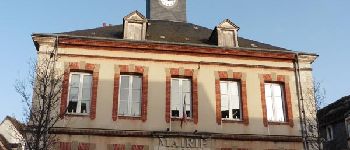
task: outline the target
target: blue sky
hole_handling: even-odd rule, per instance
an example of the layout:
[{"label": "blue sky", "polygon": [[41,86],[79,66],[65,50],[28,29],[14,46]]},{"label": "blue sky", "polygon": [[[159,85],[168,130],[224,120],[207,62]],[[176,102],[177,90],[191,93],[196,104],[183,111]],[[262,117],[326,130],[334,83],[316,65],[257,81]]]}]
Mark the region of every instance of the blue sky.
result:
[{"label": "blue sky", "polygon": [[[217,1],[209,0],[187,0],[188,21],[205,27],[212,28],[224,19],[229,18],[240,27],[239,36],[293,50],[316,53],[321,55],[314,64],[314,76],[326,90],[326,103],[332,102],[342,97],[350,94],[350,86],[349,82],[350,72],[349,67],[350,61],[349,57],[350,31],[350,0],[344,0],[275,0],[221,0]],[[58,1],[38,0],[27,1],[23,0],[3,0],[0,4],[0,66],[1,70],[0,87],[0,119],[9,114],[21,119],[23,107],[20,96],[14,90],[15,79],[24,78],[28,70],[28,61],[37,55],[31,37],[31,33],[52,33],[100,27],[103,22],[114,24],[121,24],[123,17],[134,10],[138,10],[145,15],[145,0],[106,0],[102,1],[84,0],[62,0]]]}]

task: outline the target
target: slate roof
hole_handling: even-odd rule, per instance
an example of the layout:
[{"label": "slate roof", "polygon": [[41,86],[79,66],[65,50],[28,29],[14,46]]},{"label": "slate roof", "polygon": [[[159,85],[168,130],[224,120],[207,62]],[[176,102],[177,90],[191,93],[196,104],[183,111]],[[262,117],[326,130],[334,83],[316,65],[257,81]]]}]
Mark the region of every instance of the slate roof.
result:
[{"label": "slate roof", "polygon": [[[213,30],[200,26],[191,23],[177,22],[162,20],[148,20],[148,23],[146,36],[146,40],[152,41],[156,41],[178,43],[193,44],[210,45],[214,46],[217,45],[216,42],[210,40],[211,35]],[[92,29],[80,30],[68,32],[58,33],[56,34],[75,36],[93,37],[106,38],[123,39],[123,25],[116,25],[112,26],[109,26]],[[263,49],[274,50],[289,51],[287,49],[255,41],[239,37],[238,36],[238,41],[239,47],[250,48],[258,48]]]},{"label": "slate roof", "polygon": [[350,95],[348,96],[342,97],[342,98],[331,104],[321,109],[317,112],[317,116],[321,126],[324,126],[338,122],[344,122],[345,116],[345,115],[349,113],[350,109]]}]

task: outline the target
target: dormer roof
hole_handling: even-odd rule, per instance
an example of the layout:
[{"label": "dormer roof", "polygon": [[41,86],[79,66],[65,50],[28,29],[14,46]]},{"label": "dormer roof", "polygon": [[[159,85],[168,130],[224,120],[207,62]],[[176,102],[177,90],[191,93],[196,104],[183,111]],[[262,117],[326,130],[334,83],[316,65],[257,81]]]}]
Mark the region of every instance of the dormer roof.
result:
[{"label": "dormer roof", "polygon": [[136,10],[134,11],[123,18],[125,22],[125,20],[132,21],[137,21],[135,22],[140,21],[144,22],[147,21],[147,18],[139,12]]},{"label": "dormer roof", "polygon": [[222,28],[230,29],[234,29],[239,30],[240,28],[229,19],[226,19],[220,23],[217,27]]}]

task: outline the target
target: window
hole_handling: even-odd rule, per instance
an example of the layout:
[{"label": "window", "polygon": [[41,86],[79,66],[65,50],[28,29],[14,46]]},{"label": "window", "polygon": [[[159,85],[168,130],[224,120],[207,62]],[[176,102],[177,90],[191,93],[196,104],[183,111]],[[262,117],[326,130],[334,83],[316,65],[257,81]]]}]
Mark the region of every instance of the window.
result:
[{"label": "window", "polygon": [[67,108],[68,113],[75,114],[89,114],[90,110],[90,106],[92,90],[92,74],[89,73],[73,72],[71,73],[70,73],[68,101],[69,101],[68,106],[68,110]]},{"label": "window", "polygon": [[141,97],[142,89],[141,91],[142,83],[142,77],[137,75],[121,75],[120,78],[119,98],[119,102],[118,115],[123,116],[141,116]]},{"label": "window", "polygon": [[346,122],[348,135],[348,138],[350,138],[350,120],[347,120]]},{"label": "window", "polygon": [[235,81],[220,81],[220,85],[221,105],[221,115],[222,119],[227,120],[241,120],[242,116],[241,109],[240,88],[239,82]]},{"label": "window", "polygon": [[273,122],[284,122],[286,121],[284,96],[283,89],[282,85],[277,83],[265,83],[265,88],[266,106],[267,116],[267,120]]},{"label": "window", "polygon": [[191,118],[192,116],[192,94],[191,79],[181,78],[172,78],[171,81],[171,116],[174,118],[182,118],[186,117],[187,118]]},{"label": "window", "polygon": [[327,141],[330,141],[334,139],[333,133],[333,129],[331,125],[330,125],[326,127],[327,139]]}]

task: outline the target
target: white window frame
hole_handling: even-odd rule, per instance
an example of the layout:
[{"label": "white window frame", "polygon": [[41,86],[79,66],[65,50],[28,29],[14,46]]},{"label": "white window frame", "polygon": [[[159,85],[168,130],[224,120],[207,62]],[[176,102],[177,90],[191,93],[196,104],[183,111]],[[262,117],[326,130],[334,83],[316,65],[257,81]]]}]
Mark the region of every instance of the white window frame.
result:
[{"label": "white window frame", "polygon": [[[241,90],[241,85],[239,81],[225,80],[221,80],[220,83],[220,96],[222,97],[223,94],[222,91],[223,90],[221,85],[222,83],[226,83],[227,85],[226,90],[227,90],[228,102],[229,114],[229,118],[222,118],[222,120],[236,120],[241,121],[243,116],[242,113],[243,113],[242,108]],[[235,100],[235,97],[237,97],[239,105],[239,108],[240,114],[239,118],[233,118],[232,113],[232,109],[230,103]],[[229,83],[236,83],[237,87],[237,93],[231,93],[233,92],[231,88],[228,86],[233,85]],[[222,98],[220,98],[221,102],[221,107],[220,105],[221,109],[223,105],[222,101]],[[222,108],[221,110],[220,114],[222,112]]]},{"label": "white window frame", "polygon": [[[266,104],[267,118],[269,122],[281,122],[283,123],[287,121],[286,111],[286,107],[284,86],[283,84],[277,83],[266,82],[264,85],[265,91],[265,98]],[[274,93],[273,86],[279,86],[281,91],[281,100],[283,115],[283,120],[278,120],[277,116],[274,116],[274,111],[279,111],[274,109],[274,103],[279,99],[275,97],[276,93]],[[270,107],[268,105],[268,100],[266,92],[267,92],[266,85],[268,85],[270,86],[271,96],[271,104],[272,110],[270,110],[271,113],[272,111],[272,114],[267,113],[269,112],[268,108],[269,109]],[[273,116],[268,116],[271,115]]]},{"label": "white window frame", "polygon": [[[118,116],[133,117],[141,117],[142,113],[142,84],[143,84],[142,80],[142,75],[120,75],[119,85],[118,105],[118,113],[117,111]],[[128,76],[129,78],[129,89],[128,94],[129,92],[128,99],[128,113],[126,114],[120,114],[119,112],[121,105],[120,101],[121,95],[121,87],[122,77],[124,76]],[[139,110],[140,114],[138,115],[133,115],[132,112],[132,100],[133,96],[132,92],[133,90],[132,86],[134,78],[135,77],[139,77],[141,78],[140,87],[140,97],[139,101],[140,105]]]},{"label": "white window frame", "polygon": [[[190,101],[190,117],[188,117],[186,116],[187,119],[189,119],[193,118],[193,98],[192,84],[192,80],[188,78],[171,78],[171,92],[173,87],[173,83],[174,85],[173,81],[174,79],[179,81],[178,90],[178,91],[182,91],[177,93],[179,93],[179,96],[177,97],[181,98],[180,103],[181,104],[179,112],[179,117],[172,116],[173,101],[174,101],[171,95],[170,102],[171,106],[170,111],[171,118],[183,118],[183,111],[184,106],[186,109],[186,105],[185,107],[183,101],[184,95],[182,89],[182,82],[185,81],[189,81],[190,83]],[[173,94],[175,93],[170,93]]]},{"label": "white window frame", "polygon": [[[71,72],[69,78],[69,84],[67,100],[68,101],[67,106],[67,114],[82,115],[89,115],[90,113],[91,112],[81,113],[80,114],[81,110],[81,104],[83,100],[82,99],[82,94],[83,94],[82,90],[83,86],[83,82],[84,76],[91,76],[91,86],[89,108],[90,106],[89,110],[91,111],[91,105],[92,95],[92,91],[93,77],[92,73],[76,72]],[[72,75],[77,75],[81,76],[78,78],[80,79],[78,95],[77,105],[76,112],[68,112],[68,110],[70,99],[70,93],[71,85]]]},{"label": "white window frame", "polygon": [[326,125],[326,135],[327,141],[330,141],[334,139],[334,134],[332,125],[328,125],[327,127]]}]

